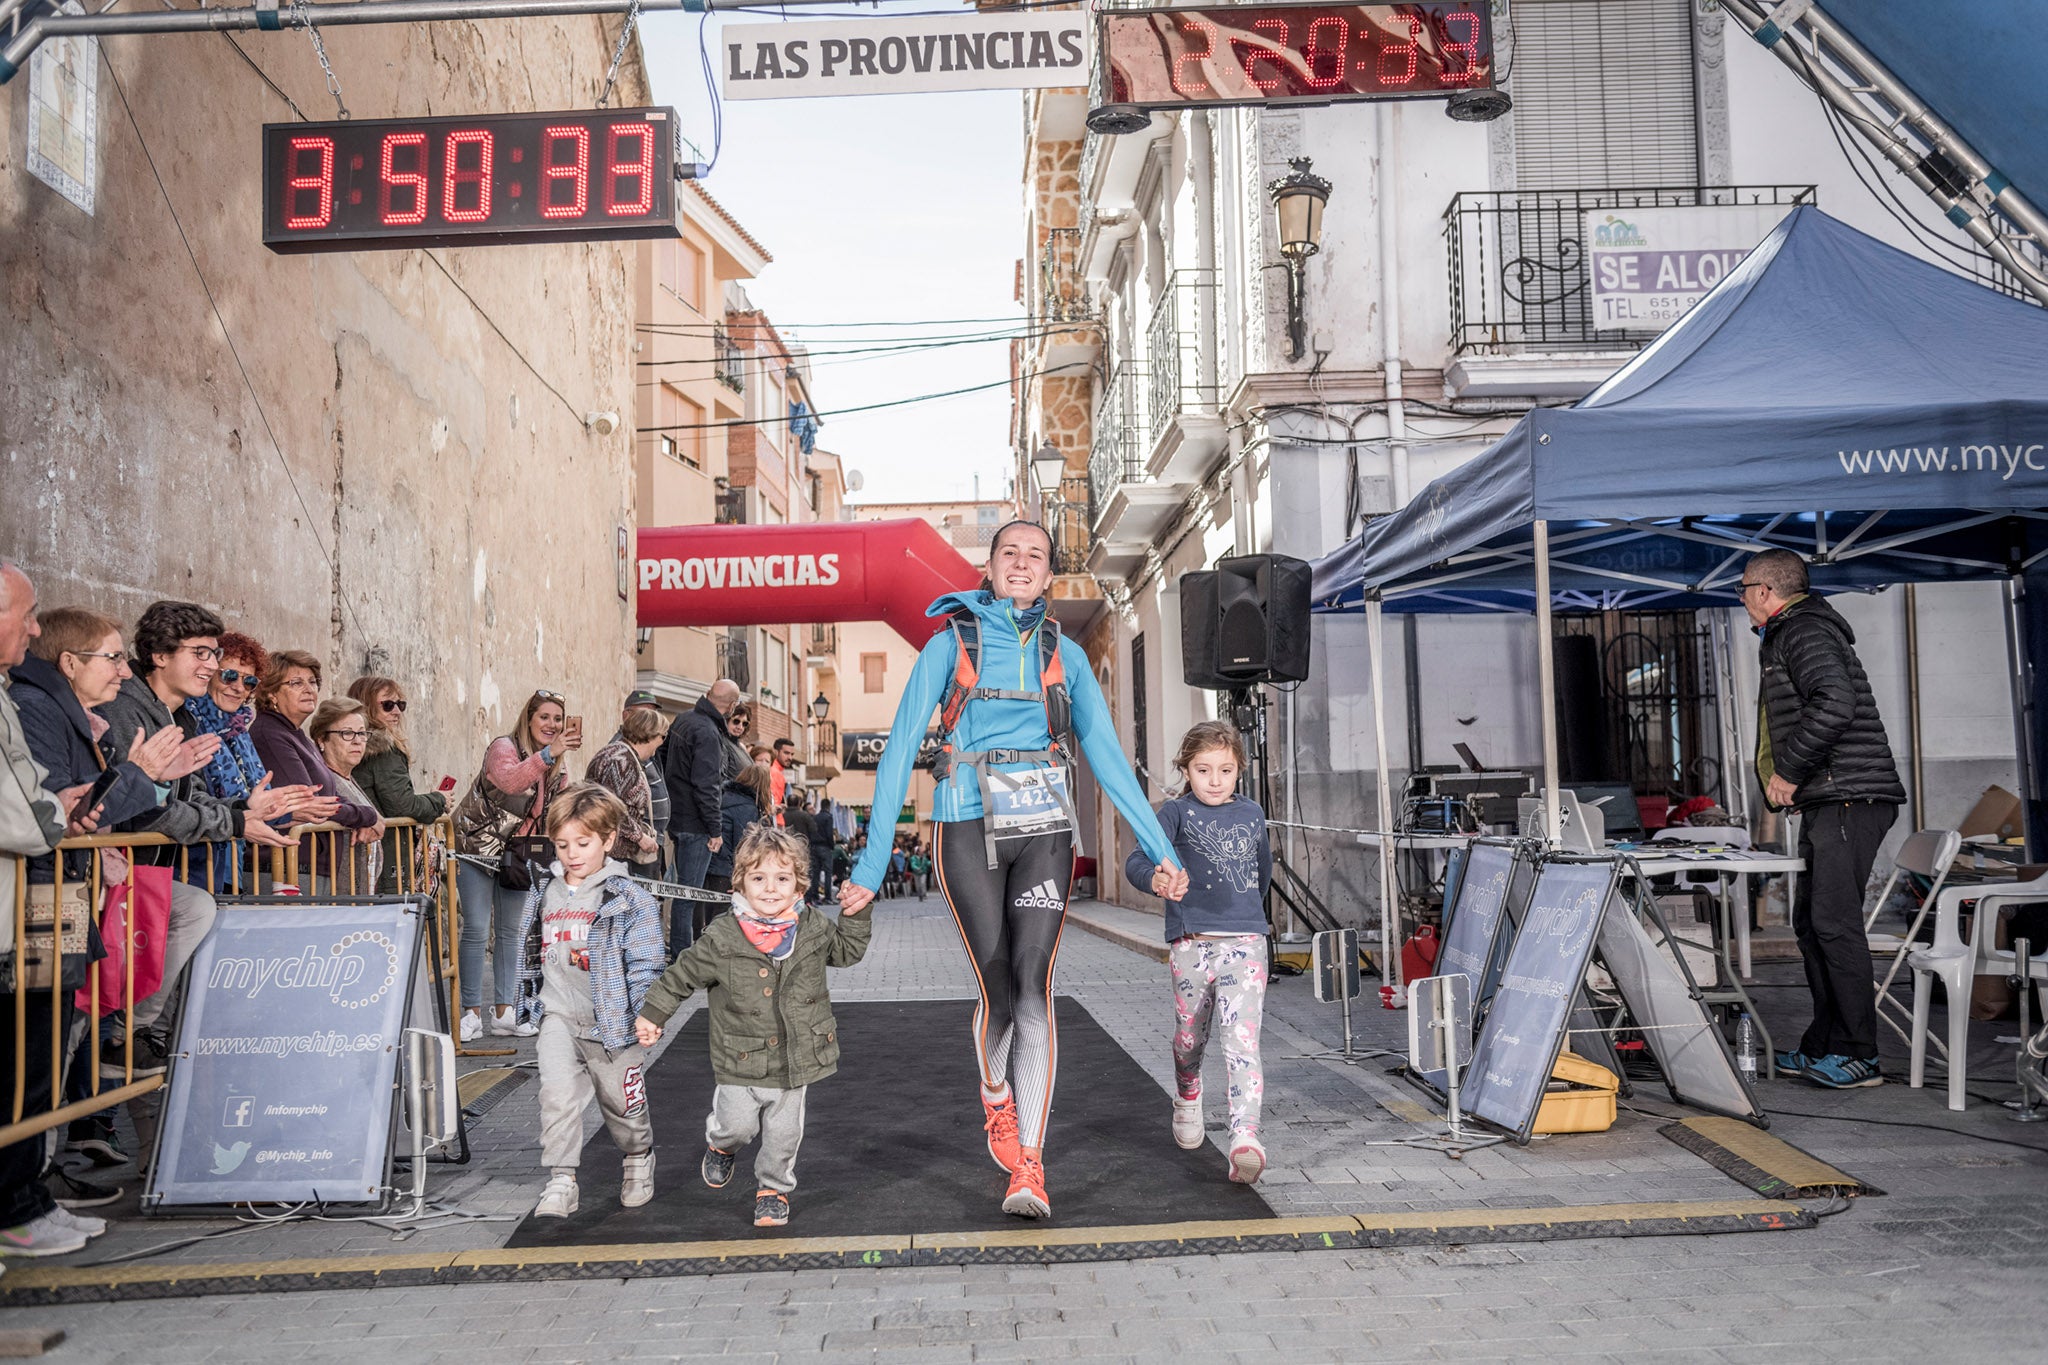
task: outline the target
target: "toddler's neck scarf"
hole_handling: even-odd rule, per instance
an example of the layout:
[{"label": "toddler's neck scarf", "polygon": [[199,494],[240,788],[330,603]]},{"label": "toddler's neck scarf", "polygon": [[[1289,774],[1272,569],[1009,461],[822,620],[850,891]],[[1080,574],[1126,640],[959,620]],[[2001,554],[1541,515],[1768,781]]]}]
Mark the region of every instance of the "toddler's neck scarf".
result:
[{"label": "toddler's neck scarf", "polygon": [[800,914],[784,919],[773,919],[756,914],[743,900],[736,896],[732,907],[735,920],[751,944],[774,960],[786,959],[793,951]]}]

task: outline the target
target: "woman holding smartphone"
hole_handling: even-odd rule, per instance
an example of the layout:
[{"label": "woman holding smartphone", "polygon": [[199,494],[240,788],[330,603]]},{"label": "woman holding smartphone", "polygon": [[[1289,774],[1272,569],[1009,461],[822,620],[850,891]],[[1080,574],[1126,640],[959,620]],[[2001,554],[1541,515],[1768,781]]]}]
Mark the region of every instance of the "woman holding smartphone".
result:
[{"label": "woman holding smartphone", "polygon": [[462,919],[458,958],[463,1012],[460,1028],[462,1042],[476,1041],[486,1029],[482,1014],[483,967],[487,939],[491,944],[495,1010],[488,1026],[491,1033],[503,1036],[534,1036],[537,1026],[516,1021],[521,950],[519,931],[527,889],[503,884],[506,879],[468,859],[503,861],[509,839],[541,832],[547,800],[570,784],[565,758],[582,744],[581,717],[569,717],[561,694],[541,688],[527,700],[512,733],[492,740],[477,776],[455,811],[457,852],[468,857],[457,865]]}]

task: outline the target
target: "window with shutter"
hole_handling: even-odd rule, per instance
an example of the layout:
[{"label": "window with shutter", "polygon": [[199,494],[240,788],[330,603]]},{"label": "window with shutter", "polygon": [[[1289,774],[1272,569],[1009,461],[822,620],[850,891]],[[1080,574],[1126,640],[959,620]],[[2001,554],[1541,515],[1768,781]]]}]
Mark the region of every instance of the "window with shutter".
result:
[{"label": "window with shutter", "polygon": [[1517,189],[1534,190],[1591,187],[1678,187],[1698,184],[1699,163],[1690,0],[1515,0],[1511,10],[1513,38],[1510,78]]}]

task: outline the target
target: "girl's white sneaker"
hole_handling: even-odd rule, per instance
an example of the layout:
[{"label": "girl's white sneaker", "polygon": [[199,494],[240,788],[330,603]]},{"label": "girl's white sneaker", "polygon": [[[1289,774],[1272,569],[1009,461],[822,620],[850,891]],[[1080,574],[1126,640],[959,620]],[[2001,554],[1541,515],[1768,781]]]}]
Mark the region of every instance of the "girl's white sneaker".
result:
[{"label": "girl's white sneaker", "polygon": [[459,1038],[462,1043],[476,1042],[482,1035],[484,1026],[480,1013],[464,1012],[460,1024]]},{"label": "girl's white sneaker", "polygon": [[1257,1137],[1246,1134],[1234,1135],[1231,1144],[1229,1178],[1235,1183],[1256,1184],[1266,1167],[1266,1152]]},{"label": "girl's white sneaker", "polygon": [[1177,1097],[1173,1099],[1172,1134],[1176,1145],[1185,1150],[1197,1150],[1204,1142],[1204,1128],[1201,1098],[1183,1099]]}]

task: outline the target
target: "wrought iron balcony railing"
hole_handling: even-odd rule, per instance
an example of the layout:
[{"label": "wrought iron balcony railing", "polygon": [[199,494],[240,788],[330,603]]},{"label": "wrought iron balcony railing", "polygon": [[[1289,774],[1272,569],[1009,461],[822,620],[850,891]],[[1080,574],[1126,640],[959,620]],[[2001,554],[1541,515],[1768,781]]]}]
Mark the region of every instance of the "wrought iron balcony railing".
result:
[{"label": "wrought iron balcony railing", "polygon": [[1455,353],[1554,350],[1634,350],[1656,333],[1595,329],[1590,298],[1585,226],[1588,211],[1727,205],[1795,205],[1815,202],[1814,185],[1771,185],[1761,186],[1615,188],[1470,192],[1456,194],[1443,215],[1449,278],[1452,349]]},{"label": "wrought iron balcony railing", "polygon": [[1054,547],[1054,568],[1060,575],[1085,573],[1093,515],[1090,478],[1087,474],[1069,473],[1061,482],[1056,499],[1049,499],[1050,526]]},{"label": "wrought iron balcony railing", "polygon": [[1146,475],[1142,441],[1145,433],[1144,403],[1147,393],[1144,366],[1128,360],[1116,366],[1102,390],[1094,417],[1088,476],[1091,528],[1117,485],[1142,481]]},{"label": "wrought iron balcony railing", "polygon": [[838,632],[836,624],[826,623],[813,623],[808,628],[808,653],[813,656],[831,656],[836,654],[838,647]]},{"label": "wrought iron balcony railing", "polygon": [[1214,367],[1217,281],[1214,269],[1190,268],[1173,271],[1148,323],[1149,411],[1148,439],[1156,441],[1174,417],[1185,411],[1213,412],[1218,402],[1218,385]]},{"label": "wrought iron balcony railing", "polygon": [[752,688],[747,643],[745,635],[729,633],[717,638],[716,648],[719,677],[732,680],[744,693]]},{"label": "wrought iron balcony railing", "polygon": [[722,525],[738,525],[747,523],[745,488],[731,488],[715,494],[714,523]]},{"label": "wrought iron balcony railing", "polygon": [[743,392],[745,387],[744,362],[744,352],[733,341],[726,327],[718,326],[713,329],[714,369],[714,378],[735,392]]},{"label": "wrought iron balcony railing", "polygon": [[1050,228],[1047,232],[1041,251],[1036,305],[1038,319],[1043,322],[1082,322],[1093,318],[1093,310],[1079,264],[1080,228]]}]

